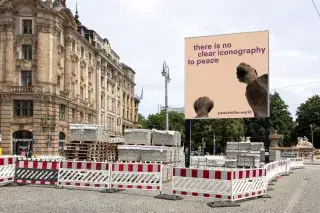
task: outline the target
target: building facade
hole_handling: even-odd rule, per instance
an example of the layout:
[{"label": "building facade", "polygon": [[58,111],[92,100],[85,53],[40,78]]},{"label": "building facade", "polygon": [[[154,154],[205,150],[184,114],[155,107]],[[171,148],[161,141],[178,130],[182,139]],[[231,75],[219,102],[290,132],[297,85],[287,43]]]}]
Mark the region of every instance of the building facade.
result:
[{"label": "building facade", "polygon": [[112,137],[121,136],[126,128],[135,128],[138,123],[138,113],[139,97],[135,96],[134,90],[135,84],[135,71],[124,63],[120,63],[120,58],[111,47],[109,41],[81,24],[77,11],[75,17],[66,6],[66,0],[1,0],[0,5],[0,131],[2,135],[1,145],[4,154],[23,154],[28,151],[38,155],[59,154],[59,141],[61,146],[63,141],[68,140],[70,132],[70,124],[75,123],[98,124],[104,126],[107,133]]}]

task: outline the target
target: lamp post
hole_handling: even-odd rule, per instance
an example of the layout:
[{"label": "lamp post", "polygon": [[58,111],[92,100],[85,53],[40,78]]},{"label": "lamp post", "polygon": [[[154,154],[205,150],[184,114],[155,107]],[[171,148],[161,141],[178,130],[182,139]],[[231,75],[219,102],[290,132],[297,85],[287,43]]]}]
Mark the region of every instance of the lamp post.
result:
[{"label": "lamp post", "polygon": [[168,107],[168,84],[170,81],[169,68],[164,60],[163,64],[163,68],[161,73],[165,78],[165,130],[169,130],[169,124]]},{"label": "lamp post", "polygon": [[311,131],[311,135],[312,149],[312,157],[311,161],[313,162],[314,158],[314,149],[313,151],[314,147],[313,133],[313,128],[312,124],[310,125]]}]

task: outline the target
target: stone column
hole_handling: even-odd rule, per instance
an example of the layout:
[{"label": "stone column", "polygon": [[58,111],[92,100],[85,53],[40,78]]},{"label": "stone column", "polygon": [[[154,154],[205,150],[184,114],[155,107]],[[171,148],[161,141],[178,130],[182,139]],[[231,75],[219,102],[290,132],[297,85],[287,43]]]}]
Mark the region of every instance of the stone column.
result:
[{"label": "stone column", "polygon": [[5,58],[3,57],[5,57],[4,53],[4,49],[2,48],[4,48],[5,40],[4,35],[3,37],[4,28],[1,24],[0,26],[0,82],[3,82],[5,79],[3,66],[3,62]]},{"label": "stone column", "polygon": [[65,50],[64,67],[64,90],[68,92],[72,91],[71,90],[71,74],[72,64],[70,63],[73,63],[71,59],[72,49],[72,37],[69,35],[65,35]]},{"label": "stone column", "polygon": [[38,36],[37,43],[37,64],[36,79],[37,83],[40,83],[49,82],[50,77],[51,73],[50,72],[52,69],[51,63],[50,63],[52,59],[50,58],[51,54],[50,44],[52,44],[52,38],[49,33],[52,33],[53,28],[51,23],[38,22],[37,25]]},{"label": "stone column", "polygon": [[5,23],[6,39],[6,43],[5,50],[6,56],[5,65],[6,69],[5,76],[5,81],[9,83],[11,83],[13,82],[13,78],[14,66],[13,68],[14,60],[13,53],[14,49],[13,38],[14,22],[10,21]]}]

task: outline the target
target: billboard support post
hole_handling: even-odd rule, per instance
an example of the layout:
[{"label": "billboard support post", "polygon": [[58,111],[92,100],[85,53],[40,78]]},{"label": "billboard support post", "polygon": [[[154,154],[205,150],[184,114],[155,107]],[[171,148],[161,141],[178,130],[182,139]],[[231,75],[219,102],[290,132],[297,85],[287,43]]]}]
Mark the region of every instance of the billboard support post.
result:
[{"label": "billboard support post", "polygon": [[269,136],[270,132],[270,119],[269,117],[265,117],[265,136],[264,140],[265,152],[265,164],[269,163],[269,156],[270,140]]},{"label": "billboard support post", "polygon": [[191,148],[191,121],[190,119],[186,119],[185,122],[185,142],[184,146],[185,150],[185,167],[188,168],[190,167]]}]

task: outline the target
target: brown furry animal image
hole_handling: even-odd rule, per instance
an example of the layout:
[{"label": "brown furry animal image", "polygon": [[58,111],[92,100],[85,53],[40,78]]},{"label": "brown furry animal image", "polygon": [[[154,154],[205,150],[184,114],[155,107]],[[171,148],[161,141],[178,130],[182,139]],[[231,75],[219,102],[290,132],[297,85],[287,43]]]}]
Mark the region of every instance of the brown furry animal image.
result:
[{"label": "brown furry animal image", "polygon": [[194,109],[197,114],[196,118],[207,117],[208,117],[208,115],[213,108],[214,106],[214,102],[207,97],[205,96],[203,97],[199,97],[194,103]]},{"label": "brown furry animal image", "polygon": [[252,66],[248,64],[243,62],[238,65],[237,70],[237,77],[239,81],[246,84],[247,85],[246,90],[245,96],[246,96],[248,102],[254,113],[254,117],[267,117],[268,115],[268,80],[268,74],[265,74],[259,77],[257,72],[255,68],[251,67]]}]

